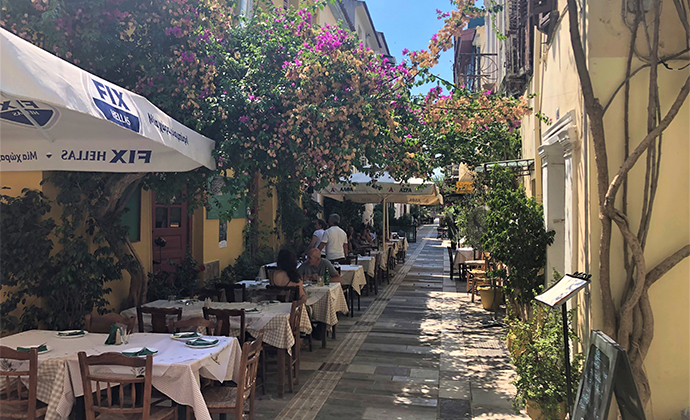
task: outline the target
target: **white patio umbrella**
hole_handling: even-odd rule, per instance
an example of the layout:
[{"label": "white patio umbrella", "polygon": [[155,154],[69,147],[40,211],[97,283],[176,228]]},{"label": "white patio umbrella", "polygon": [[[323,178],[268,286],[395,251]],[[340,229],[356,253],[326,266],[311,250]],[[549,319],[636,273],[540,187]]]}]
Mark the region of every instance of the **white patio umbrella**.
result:
[{"label": "white patio umbrella", "polygon": [[214,142],[179,123],[164,113],[144,98],[87,72],[25,41],[5,30],[0,28],[0,171],[47,171],[52,170],[110,172],[185,172],[203,165],[214,170],[215,162],[211,154]]},{"label": "white patio umbrella", "polygon": [[412,178],[405,182],[397,181],[386,172],[382,172],[380,176],[372,177],[362,172],[352,174],[348,179],[342,179],[339,183],[330,185],[318,192],[323,196],[342,201],[346,199],[360,203],[383,203],[383,223],[384,241],[388,239],[388,203],[399,203],[423,205],[432,205],[443,204],[443,198],[435,184],[418,178]]}]

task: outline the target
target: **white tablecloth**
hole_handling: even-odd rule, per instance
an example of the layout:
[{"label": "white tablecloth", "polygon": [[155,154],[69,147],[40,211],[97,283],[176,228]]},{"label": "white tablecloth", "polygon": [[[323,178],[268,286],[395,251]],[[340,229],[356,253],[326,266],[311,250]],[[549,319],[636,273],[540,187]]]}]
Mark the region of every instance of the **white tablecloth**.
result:
[{"label": "white tablecloth", "polygon": [[359,294],[361,294],[361,291],[367,284],[362,265],[340,265],[341,270],[342,284],[349,285]]},{"label": "white tablecloth", "polygon": [[[257,308],[260,312],[245,312],[246,330],[255,337],[260,330],[264,332],[263,341],[277,348],[290,349],[294,344],[294,339],[289,325],[290,303],[277,303],[268,305],[246,302],[231,303],[225,302],[212,302],[210,307],[218,309],[244,309],[248,311]],[[203,302],[197,302],[190,305],[185,305],[174,301],[159,300],[143,305],[149,307],[173,308],[177,307],[183,309],[182,319],[187,319],[197,317],[203,317]],[[307,313],[303,309],[300,321],[300,331],[309,334],[313,330]],[[136,317],[136,308],[131,308],[121,312],[122,317]],[[239,335],[239,325],[231,326],[231,334]],[[145,329],[150,329],[150,317],[144,316]],[[236,321],[231,318],[231,322]]]},{"label": "white tablecloth", "polygon": [[456,268],[459,267],[459,264],[464,263],[469,260],[474,260],[474,249],[470,247],[466,247],[464,248],[457,248],[454,255],[454,265]]},{"label": "white tablecloth", "polygon": [[359,256],[358,259],[358,264],[362,266],[365,273],[372,278],[375,276],[375,256]]},{"label": "white tablecloth", "polygon": [[58,338],[55,331],[32,330],[2,338],[0,344],[14,348],[38,345],[45,342],[51,350],[39,356],[38,381],[38,399],[48,404],[46,420],[67,419],[77,396],[83,395],[83,391],[77,355],[78,351],[85,351],[88,356],[145,346],[157,348],[158,352],[153,359],[153,386],[179,404],[192,406],[197,419],[212,420],[199,387],[199,376],[224,381],[238,379],[241,357],[241,350],[236,338],[228,337],[218,337],[219,345],[208,349],[188,348],[183,342],[173,340],[166,334],[131,334],[128,344],[116,346],[104,344],[108,334],[91,334],[78,338]]}]

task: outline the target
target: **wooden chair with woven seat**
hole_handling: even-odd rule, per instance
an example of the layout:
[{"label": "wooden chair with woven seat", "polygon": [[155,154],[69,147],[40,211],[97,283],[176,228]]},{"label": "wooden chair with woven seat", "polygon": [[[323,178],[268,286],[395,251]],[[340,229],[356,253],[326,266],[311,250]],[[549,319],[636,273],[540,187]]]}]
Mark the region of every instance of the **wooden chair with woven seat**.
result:
[{"label": "wooden chair with woven seat", "polygon": [[[4,346],[0,346],[0,359],[8,360],[8,364],[12,360],[22,363],[28,361],[27,370],[0,370],[0,379],[4,387],[0,394],[0,419],[39,419],[45,417],[47,406],[37,400],[38,366],[38,350],[34,348],[27,352]],[[28,388],[22,383],[28,379]]]},{"label": "wooden chair with woven seat", "polygon": [[259,291],[259,295],[265,298],[273,300],[277,300],[286,303],[292,302],[298,299],[299,295],[299,286],[281,286],[269,285],[263,290]]},{"label": "wooden chair with woven seat", "polygon": [[242,352],[239,375],[237,383],[237,387],[217,386],[210,386],[203,389],[202,393],[209,411],[212,415],[217,413],[224,414],[233,413],[236,420],[242,419],[245,412],[245,402],[249,402],[248,412],[247,412],[249,420],[253,420],[257,373],[259,364],[259,359],[262,349],[262,342],[263,334],[261,331],[255,341],[244,343],[242,348]]},{"label": "wooden chair with woven seat", "polygon": [[182,308],[160,308],[141,306],[137,306],[137,319],[139,332],[144,332],[144,328],[143,315],[148,313],[151,317],[152,333],[168,333],[169,330],[167,320],[167,316],[176,316],[178,322],[182,319]]},{"label": "wooden chair with woven seat", "polygon": [[210,320],[211,315],[215,318],[218,325],[215,331],[215,335],[220,335],[230,337],[235,335],[231,332],[238,331],[238,329],[231,325],[231,318],[237,318],[239,328],[239,334],[237,337],[241,347],[245,343],[246,325],[245,309],[227,309],[203,308],[203,315],[206,320]]},{"label": "wooden chair with woven seat", "polygon": [[289,323],[295,342],[288,360],[288,370],[289,388],[290,392],[294,392],[294,384],[299,384],[300,360],[301,341],[300,334],[300,324],[302,311],[306,302],[306,296],[301,299],[292,303],[291,310],[289,319]]},{"label": "wooden chair with woven seat", "polygon": [[205,335],[223,335],[219,333],[222,328],[222,321],[219,323],[200,317],[194,317],[186,320],[174,321],[170,323],[170,333],[177,333],[186,331],[195,332],[200,328],[205,328]]},{"label": "wooden chair with woven seat", "polygon": [[[216,288],[225,290],[226,300],[228,302],[244,302],[248,300],[247,295],[247,290],[245,284],[235,283],[216,283]],[[236,292],[240,292],[240,300],[237,299]]]},{"label": "wooden chair with woven seat", "polygon": [[[86,420],[102,420],[111,419],[126,420],[130,419],[153,420],[166,420],[177,419],[177,406],[173,402],[171,407],[162,407],[151,404],[152,392],[152,377],[153,355],[148,355],[144,358],[125,356],[119,353],[107,353],[88,357],[85,352],[78,352],[82,383],[84,390],[84,400]],[[133,368],[145,368],[143,376],[90,371],[92,366],[121,366]],[[93,391],[92,383],[95,383],[96,392]],[[144,394],[138,396],[139,391]],[[125,394],[128,389],[129,395]]]},{"label": "wooden chair with woven seat", "polygon": [[116,313],[108,313],[103,315],[94,315],[90,314],[86,315],[84,322],[84,329],[91,333],[109,333],[112,324],[122,324],[126,326],[128,333],[132,333],[137,319],[134,317],[126,318]]}]

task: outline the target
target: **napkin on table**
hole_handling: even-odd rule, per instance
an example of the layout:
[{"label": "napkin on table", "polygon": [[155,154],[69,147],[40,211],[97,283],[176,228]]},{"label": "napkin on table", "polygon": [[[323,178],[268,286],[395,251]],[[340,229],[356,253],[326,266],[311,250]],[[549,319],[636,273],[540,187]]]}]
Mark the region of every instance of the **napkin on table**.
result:
[{"label": "napkin on table", "polygon": [[185,343],[190,346],[208,346],[212,345],[217,344],[219,340],[217,339],[212,339],[212,340],[201,338],[199,338],[195,340],[191,340]]},{"label": "napkin on table", "polygon": [[[16,349],[19,351],[28,352],[34,347],[17,347]],[[47,351],[47,346],[44,344],[37,348],[38,353],[42,352]]]},{"label": "napkin on table", "polygon": [[59,336],[63,337],[70,336],[75,336],[84,335],[86,331],[82,330],[78,330],[80,331],[63,332],[59,332],[58,335]]},{"label": "napkin on table", "polygon": [[110,332],[104,344],[109,345],[111,345],[122,344],[117,342],[117,338],[119,330],[119,328],[116,324],[112,324],[114,325],[111,325]]},{"label": "napkin on table", "polygon": [[150,354],[154,354],[158,353],[145,347],[135,352],[122,352],[123,355],[131,357],[141,356],[145,356]]},{"label": "napkin on table", "polygon": [[175,338],[196,338],[201,336],[196,332],[189,332],[187,333],[181,333],[175,334]]}]

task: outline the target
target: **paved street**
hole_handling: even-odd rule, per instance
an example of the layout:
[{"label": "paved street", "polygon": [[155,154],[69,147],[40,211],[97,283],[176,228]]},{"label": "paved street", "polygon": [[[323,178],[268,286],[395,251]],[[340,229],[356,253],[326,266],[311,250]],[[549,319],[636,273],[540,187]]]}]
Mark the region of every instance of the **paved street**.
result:
[{"label": "paved street", "polygon": [[294,395],[287,393],[284,399],[275,398],[275,384],[269,382],[268,395],[257,401],[256,416],[260,419],[433,419],[499,419],[526,418],[514,414],[511,407],[513,388],[510,382],[512,373],[501,328],[482,328],[482,323],[490,318],[479,302],[471,303],[465,291],[465,283],[450,282],[449,263],[444,241],[437,239],[435,225],[419,229],[417,243],[410,244],[406,264],[399,264],[389,286],[379,290],[378,296],[363,297],[361,310],[352,318],[341,318],[337,331],[337,340],[329,340],[327,349],[302,350],[302,380]]}]

